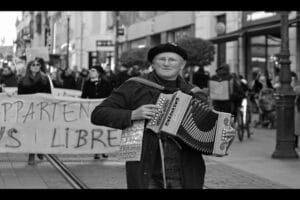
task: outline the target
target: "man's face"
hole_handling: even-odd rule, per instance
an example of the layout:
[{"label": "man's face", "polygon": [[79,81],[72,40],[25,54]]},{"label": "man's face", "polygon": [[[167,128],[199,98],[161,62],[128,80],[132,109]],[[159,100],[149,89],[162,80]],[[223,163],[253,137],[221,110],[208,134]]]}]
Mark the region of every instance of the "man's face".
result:
[{"label": "man's face", "polygon": [[166,80],[176,80],[176,79],[180,72],[184,67],[186,63],[186,61],[184,61],[182,57],[175,53],[169,52],[164,52],[166,53],[161,53],[157,55],[154,57],[152,65],[157,74],[162,78]]}]

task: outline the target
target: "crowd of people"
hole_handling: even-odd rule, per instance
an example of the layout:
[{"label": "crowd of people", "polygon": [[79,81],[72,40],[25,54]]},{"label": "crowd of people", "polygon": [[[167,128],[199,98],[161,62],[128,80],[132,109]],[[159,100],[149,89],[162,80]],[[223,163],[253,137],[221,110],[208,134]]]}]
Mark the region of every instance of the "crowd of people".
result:
[{"label": "crowd of people", "polygon": [[[62,67],[57,69],[50,73],[46,63],[42,58],[37,58],[37,57],[32,60],[27,62],[27,64],[22,71],[24,73],[18,73],[18,71],[7,65],[3,65],[0,71],[0,92],[4,92],[7,87],[17,87],[17,94],[51,93],[51,83],[54,88],[81,90],[81,98],[94,99],[99,99],[108,97],[112,91],[121,85],[125,81],[131,77],[138,76],[143,72],[139,72],[136,66],[129,68],[125,68],[120,73],[116,74],[111,71],[106,71],[99,65],[89,66],[88,69],[83,68],[80,72],[67,68]],[[28,161],[29,165],[35,165],[35,154],[29,154]],[[93,159],[100,159],[100,154],[95,154]],[[44,155],[37,153],[37,157],[42,160]],[[102,158],[107,158],[108,154],[101,154]]]}]

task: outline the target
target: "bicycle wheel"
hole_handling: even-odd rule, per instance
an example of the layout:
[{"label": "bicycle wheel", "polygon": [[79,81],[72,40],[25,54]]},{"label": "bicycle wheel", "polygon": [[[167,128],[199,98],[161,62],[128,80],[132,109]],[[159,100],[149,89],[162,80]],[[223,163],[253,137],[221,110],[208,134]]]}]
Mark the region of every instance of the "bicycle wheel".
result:
[{"label": "bicycle wheel", "polygon": [[237,133],[239,141],[242,141],[244,136],[244,131],[243,120],[242,113],[243,112],[239,111],[238,110],[236,118],[237,126]]}]

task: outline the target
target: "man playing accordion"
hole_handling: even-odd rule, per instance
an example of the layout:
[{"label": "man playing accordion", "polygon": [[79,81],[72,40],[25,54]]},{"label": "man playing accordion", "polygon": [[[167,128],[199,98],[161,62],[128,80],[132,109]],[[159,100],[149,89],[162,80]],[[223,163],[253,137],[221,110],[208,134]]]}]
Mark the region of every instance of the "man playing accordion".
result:
[{"label": "man playing accordion", "polygon": [[[146,125],[154,118],[158,111],[159,107],[156,103],[161,93],[170,94],[180,91],[186,94],[193,94],[193,98],[201,98],[204,94],[197,93],[197,89],[193,86],[185,82],[179,74],[186,64],[187,54],[185,50],[175,44],[165,43],[167,44],[161,44],[150,49],[148,53],[148,60],[152,63],[153,71],[142,77],[164,87],[163,91],[136,81],[127,81],[124,83],[92,111],[91,122],[96,125],[101,125],[119,129],[124,129],[131,126],[134,120],[146,120]],[[143,136],[141,157],[140,161],[126,161],[126,167],[127,187],[130,189],[182,188],[189,189],[193,188],[202,189],[204,184],[205,170],[205,164],[201,152],[191,147],[175,136],[161,132],[159,135],[149,128],[145,128]],[[236,133],[228,130],[227,135],[232,136]]]}]

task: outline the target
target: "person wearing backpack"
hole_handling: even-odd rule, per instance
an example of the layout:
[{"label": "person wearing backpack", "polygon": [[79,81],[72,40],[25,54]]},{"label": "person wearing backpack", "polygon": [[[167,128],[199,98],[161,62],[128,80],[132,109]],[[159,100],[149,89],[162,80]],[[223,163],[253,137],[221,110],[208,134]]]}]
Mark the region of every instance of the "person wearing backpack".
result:
[{"label": "person wearing backpack", "polygon": [[[233,114],[233,116],[236,116],[237,110],[238,108],[241,104],[242,100],[246,95],[244,90],[243,89],[239,79],[234,73],[230,73],[230,67],[228,64],[224,64],[222,65],[216,69],[216,74],[211,77],[209,85],[210,95],[210,97],[212,101],[213,108],[218,111],[225,112]],[[216,91],[218,91],[217,95],[216,96]]]},{"label": "person wearing backpack", "polygon": [[[185,66],[188,56],[185,50],[176,44],[166,43],[154,47],[149,50],[147,57],[154,70],[151,72],[141,77],[154,83],[152,84],[160,86],[154,87],[135,81],[129,80],[125,82],[108,97],[97,106],[96,106],[91,115],[91,122],[96,125],[102,125],[114,128],[123,129],[131,126],[134,120],[145,120],[146,123],[154,117],[159,107],[155,104],[161,92],[171,94],[179,90],[185,93],[189,94],[193,93],[195,98],[199,98],[197,94],[201,90],[189,84],[180,76],[180,72]],[[150,129],[145,128],[143,133],[141,159],[138,161],[126,161],[126,176],[128,189],[156,189],[169,188],[167,189],[193,188],[202,189],[204,184],[205,171],[206,171],[204,160],[201,153],[182,142],[175,136],[168,135],[161,132],[161,138]],[[162,141],[164,154],[161,154],[160,138]],[[164,88],[162,92],[159,87]],[[205,118],[206,122],[210,120]]]}]

